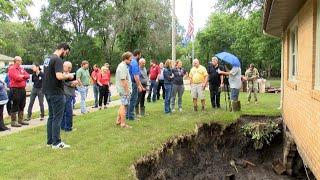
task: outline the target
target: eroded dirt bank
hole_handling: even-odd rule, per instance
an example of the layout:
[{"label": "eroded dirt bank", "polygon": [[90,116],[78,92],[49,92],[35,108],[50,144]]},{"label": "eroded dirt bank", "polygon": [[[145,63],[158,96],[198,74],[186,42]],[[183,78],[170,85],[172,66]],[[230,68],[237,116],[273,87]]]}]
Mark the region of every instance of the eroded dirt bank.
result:
[{"label": "eroded dirt bank", "polygon": [[[252,121],[264,121],[271,120],[281,124],[281,118],[277,117],[241,117],[237,122],[225,127],[216,123],[204,124],[198,125],[194,134],[177,137],[165,143],[161,149],[153,154],[142,158],[134,164],[136,175],[138,179],[181,179],[185,180],[190,179],[231,179],[248,180],[252,179],[263,180],[277,180],[298,179],[296,178],[283,175],[277,175],[272,169],[272,162],[276,159],[282,159],[282,133],[278,134],[270,145],[259,151],[254,150],[252,142],[240,132],[240,128],[247,122]],[[234,162],[236,163],[236,167],[229,164]]]}]

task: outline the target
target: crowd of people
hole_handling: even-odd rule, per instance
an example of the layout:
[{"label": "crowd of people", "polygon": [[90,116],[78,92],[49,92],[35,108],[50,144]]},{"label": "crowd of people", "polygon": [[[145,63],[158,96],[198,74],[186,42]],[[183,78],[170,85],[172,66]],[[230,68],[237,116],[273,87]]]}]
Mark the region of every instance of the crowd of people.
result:
[{"label": "crowd of people", "polygon": [[[106,109],[111,97],[110,89],[111,83],[111,73],[109,64],[104,64],[100,69],[98,65],[93,65],[91,74],[89,71],[89,61],[82,61],[81,66],[75,73],[72,73],[72,62],[62,60],[69,54],[70,48],[68,44],[63,43],[58,46],[53,54],[45,59],[43,63],[43,71],[38,64],[34,64],[32,70],[34,72],[31,79],[33,83],[26,119],[24,119],[24,109],[26,102],[26,82],[31,76],[21,67],[22,59],[18,56],[14,58],[14,64],[8,68],[8,76],[6,82],[0,82],[0,131],[8,130],[3,121],[3,111],[5,104],[11,119],[11,127],[20,127],[24,125],[29,125],[28,121],[32,118],[32,110],[36,97],[38,97],[40,109],[40,120],[43,120],[45,115],[43,102],[45,97],[48,104],[47,145],[55,149],[66,148],[71,147],[60,140],[60,129],[69,132],[73,130],[73,110],[75,102],[76,90],[81,95],[80,110],[82,114],[88,113],[86,102],[89,87],[93,87],[94,99],[94,104],[93,108]],[[150,61],[150,67],[148,71],[146,67],[147,60],[143,58],[141,50],[136,50],[132,53],[128,52],[123,53],[122,57],[122,61],[117,67],[115,75],[115,85],[120,98],[120,103],[116,124],[123,128],[131,128],[126,122],[127,120],[132,121],[138,119],[146,114],[145,101],[151,102],[157,102],[161,97],[161,93],[164,100],[164,114],[170,114],[176,110],[182,112],[183,104],[182,99],[185,89],[184,79],[190,79],[190,90],[193,101],[193,110],[198,112],[198,100],[200,100],[201,106],[201,111],[206,111],[206,104],[205,89],[209,85],[211,105],[212,108],[220,108],[220,96],[221,90],[230,87],[231,92],[230,101],[237,102],[242,82],[241,71],[240,67],[232,67],[229,72],[228,68],[219,65],[219,58],[213,57],[207,68],[200,64],[198,59],[193,59],[193,66],[188,73],[183,67],[182,60],[173,61],[169,59],[164,62],[159,63],[154,59]],[[259,76],[257,69],[251,64],[243,78],[247,80],[249,89],[248,98],[249,102],[251,98],[252,91],[256,102],[257,100],[256,91],[257,93],[256,81]],[[228,77],[227,82],[225,77]]]}]

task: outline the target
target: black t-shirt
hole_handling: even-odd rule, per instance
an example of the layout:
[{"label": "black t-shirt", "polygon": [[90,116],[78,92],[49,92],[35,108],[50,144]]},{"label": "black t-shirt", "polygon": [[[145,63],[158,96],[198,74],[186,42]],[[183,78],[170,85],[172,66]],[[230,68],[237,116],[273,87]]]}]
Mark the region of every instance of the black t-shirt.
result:
[{"label": "black t-shirt", "polygon": [[63,81],[56,78],[56,73],[59,72],[63,72],[63,63],[62,59],[58,56],[54,54],[52,56],[45,59],[44,62],[44,69],[43,88],[43,92],[44,94],[53,95],[63,95],[64,93],[63,85]]},{"label": "black t-shirt", "polygon": [[182,68],[176,68],[172,69],[172,71],[173,75],[174,73],[173,84],[178,85],[182,85],[184,84],[183,79],[184,75],[185,77],[186,71]]},{"label": "black t-shirt", "polygon": [[44,76],[42,72],[40,72],[37,76],[36,73],[33,73],[32,78],[32,82],[34,83],[33,86],[35,88],[42,88],[42,81]]},{"label": "black t-shirt", "polygon": [[220,76],[222,76],[218,74],[218,69],[222,70],[223,68],[219,66],[217,67],[212,67],[214,66],[210,64],[208,68],[209,81],[210,83],[211,84],[216,86],[220,86],[221,82]]}]

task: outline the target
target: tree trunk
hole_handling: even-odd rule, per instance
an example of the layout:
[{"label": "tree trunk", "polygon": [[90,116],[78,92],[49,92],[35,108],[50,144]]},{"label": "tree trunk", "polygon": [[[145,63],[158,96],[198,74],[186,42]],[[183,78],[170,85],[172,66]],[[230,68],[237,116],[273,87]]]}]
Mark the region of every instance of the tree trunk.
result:
[{"label": "tree trunk", "polygon": [[271,76],[272,65],[270,64],[267,69],[267,75],[268,79],[272,77]]}]

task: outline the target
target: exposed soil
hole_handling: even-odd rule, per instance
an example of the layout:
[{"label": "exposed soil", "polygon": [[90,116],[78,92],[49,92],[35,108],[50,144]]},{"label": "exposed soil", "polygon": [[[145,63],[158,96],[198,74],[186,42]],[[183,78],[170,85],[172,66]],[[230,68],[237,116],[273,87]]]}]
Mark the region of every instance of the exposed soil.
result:
[{"label": "exposed soil", "polygon": [[[282,123],[281,118],[259,117],[250,117],[246,116],[240,118],[237,122],[226,127],[216,123],[204,124],[198,125],[194,134],[190,135],[180,136],[168,141],[160,150],[148,156],[144,157],[137,161],[134,165],[136,172],[137,179],[181,179],[185,180],[190,179],[213,179],[221,180],[225,179],[254,180],[278,180],[299,179],[296,177],[291,177],[284,175],[277,175],[272,168],[272,161],[282,158],[282,144],[283,134],[278,134],[270,145],[259,151],[254,150],[252,142],[240,132],[240,128],[246,123],[250,121],[266,121],[271,119],[280,124]],[[234,167],[229,164],[233,159],[236,163],[238,174]],[[250,165],[242,166],[245,159],[256,166]]]}]

